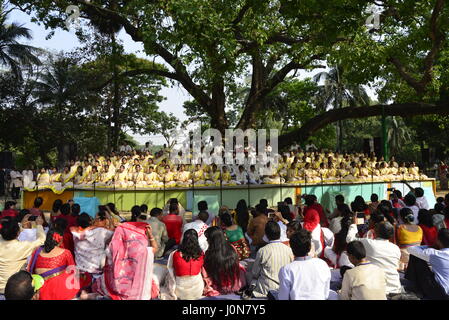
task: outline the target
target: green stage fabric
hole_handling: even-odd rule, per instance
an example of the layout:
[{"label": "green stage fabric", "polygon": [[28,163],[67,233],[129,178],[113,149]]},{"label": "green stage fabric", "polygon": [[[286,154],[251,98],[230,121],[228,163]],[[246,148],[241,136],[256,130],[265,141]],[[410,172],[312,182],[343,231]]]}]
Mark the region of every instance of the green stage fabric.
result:
[{"label": "green stage fabric", "polygon": [[[405,195],[410,189],[402,183],[395,183],[379,182],[379,183],[321,185],[299,186],[262,185],[246,187],[231,187],[222,189],[216,188],[188,189],[160,190],[115,190],[102,190],[98,191],[78,190],[66,190],[60,195],[55,195],[56,198],[65,198],[80,197],[97,197],[101,205],[110,202],[115,203],[118,210],[129,212],[134,205],[147,204],[149,208],[158,207],[163,208],[165,203],[171,198],[177,198],[184,208],[197,214],[197,203],[202,200],[207,200],[210,212],[217,212],[221,204],[233,209],[239,200],[243,199],[251,206],[255,206],[261,198],[267,199],[270,207],[276,207],[278,202],[283,200],[287,197],[292,197],[293,203],[297,203],[297,194],[315,194],[322,205],[332,211],[335,207],[335,195],[342,194],[349,205],[357,195],[362,195],[368,203],[372,193],[377,193],[380,199],[387,199],[390,193],[386,188],[395,187]],[[414,187],[422,186],[430,207],[435,205],[434,182],[430,181],[408,182]],[[24,199],[28,199],[27,203],[32,203],[35,197],[33,192],[25,191]],[[53,193],[49,190],[41,190],[39,194]]]}]

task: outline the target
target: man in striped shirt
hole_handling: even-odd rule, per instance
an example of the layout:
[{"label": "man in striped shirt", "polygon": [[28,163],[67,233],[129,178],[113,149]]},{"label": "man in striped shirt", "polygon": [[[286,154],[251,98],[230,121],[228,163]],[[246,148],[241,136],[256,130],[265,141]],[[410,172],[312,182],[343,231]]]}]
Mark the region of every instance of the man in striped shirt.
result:
[{"label": "man in striped shirt", "polygon": [[283,244],[280,240],[281,231],[279,225],[273,221],[268,221],[265,227],[265,235],[269,242],[266,246],[262,247],[258,252],[250,274],[251,280],[251,284],[254,288],[253,295],[258,298],[267,296],[269,290],[279,290],[279,272],[282,267],[292,262],[294,258],[293,253],[289,246]]}]

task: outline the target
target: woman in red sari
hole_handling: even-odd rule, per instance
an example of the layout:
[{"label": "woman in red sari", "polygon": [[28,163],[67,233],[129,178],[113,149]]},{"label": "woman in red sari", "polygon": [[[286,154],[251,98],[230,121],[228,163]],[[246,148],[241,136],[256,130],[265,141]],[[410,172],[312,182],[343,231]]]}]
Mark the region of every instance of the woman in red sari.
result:
[{"label": "woman in red sari", "polygon": [[63,232],[52,228],[47,234],[46,240],[43,247],[36,249],[32,255],[27,270],[33,274],[38,274],[46,280],[40,291],[39,300],[70,300],[76,298],[81,289],[89,285],[92,280],[88,277],[79,277],[76,271],[75,263],[72,255],[70,251],[60,247],[63,241]]},{"label": "woman in red sari", "polygon": [[420,209],[418,213],[418,217],[419,225],[423,231],[423,234],[422,245],[426,245],[431,247],[434,246],[437,240],[438,232],[438,230],[434,225],[431,213],[428,210],[424,209]]}]

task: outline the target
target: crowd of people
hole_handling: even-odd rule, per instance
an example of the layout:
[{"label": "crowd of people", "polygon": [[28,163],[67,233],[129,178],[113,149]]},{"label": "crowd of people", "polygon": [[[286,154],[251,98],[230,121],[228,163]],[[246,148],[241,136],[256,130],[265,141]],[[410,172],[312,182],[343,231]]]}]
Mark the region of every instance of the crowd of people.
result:
[{"label": "crowd of people", "polygon": [[438,198],[434,207],[430,208],[421,188],[412,189],[405,196],[398,190],[392,191],[389,199],[382,200],[374,193],[369,202],[359,196],[349,202],[341,195],[335,196],[335,209],[331,211],[320,204],[314,195],[304,195],[295,206],[291,198],[287,198],[275,208],[270,208],[266,199],[262,199],[253,208],[241,199],[234,208],[221,207],[218,212],[211,212],[206,201],[197,202],[198,212],[188,223],[185,209],[177,199],[170,199],[163,208],[148,208],[147,204],[132,207],[130,218],[118,212],[113,203],[99,206],[95,218],[81,211],[80,206],[72,201],[65,203],[56,199],[49,215],[41,211],[43,198],[37,197],[32,208],[16,210],[14,201],[7,202],[0,216],[0,299],[81,300],[88,299],[139,300],[194,300],[220,296],[231,299],[328,300],[449,299],[449,194],[444,198]]},{"label": "crowd of people", "polygon": [[214,150],[213,149],[209,164],[187,157],[188,161],[182,158],[182,151],[174,156],[168,147],[153,154],[149,148],[134,151],[128,144],[117,152],[113,152],[109,155],[89,154],[80,159],[73,159],[62,168],[44,167],[34,174],[31,170],[25,170],[21,173],[15,170],[11,170],[11,178],[14,174],[15,186],[22,186],[28,190],[49,188],[59,190],[66,188],[105,188],[112,187],[121,189],[136,188],[161,188],[215,186],[230,186],[252,184],[305,184],[370,182],[412,180],[422,180],[427,178],[415,163],[396,162],[393,156],[387,163],[382,157],[378,158],[374,154],[352,153],[341,154],[322,150],[304,151],[299,148],[280,154],[272,152],[270,146],[267,146],[268,161],[264,162],[259,161],[247,150],[243,148],[242,159],[238,159],[238,152],[231,155],[237,164],[226,164],[226,155],[224,150]]}]

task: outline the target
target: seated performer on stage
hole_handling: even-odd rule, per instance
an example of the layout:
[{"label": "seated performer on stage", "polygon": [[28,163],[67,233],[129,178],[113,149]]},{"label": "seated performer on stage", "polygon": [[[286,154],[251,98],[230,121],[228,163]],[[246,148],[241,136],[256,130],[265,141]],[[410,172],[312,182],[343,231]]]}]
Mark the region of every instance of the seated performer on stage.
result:
[{"label": "seated performer on stage", "polygon": [[176,177],[177,185],[183,187],[187,187],[191,186],[192,182],[191,176],[191,172],[187,171],[185,167],[185,165],[180,165]]},{"label": "seated performer on stage", "polygon": [[128,174],[128,178],[131,174],[131,179],[128,182],[128,186],[133,187],[133,186],[137,187],[142,188],[147,186],[146,179],[146,175],[139,164],[137,164],[134,168],[134,173],[130,174]]},{"label": "seated performer on stage", "polygon": [[119,169],[115,175],[115,187],[122,188],[126,189],[128,185],[128,175],[126,170],[125,165],[121,165]]},{"label": "seated performer on stage", "polygon": [[78,166],[78,168],[73,180],[74,184],[74,185],[81,186],[85,186],[87,182],[87,175],[85,174],[82,166]]},{"label": "seated performer on stage", "polygon": [[278,184],[285,183],[285,179],[281,178],[277,172],[276,168],[273,166],[272,166],[270,162],[268,162],[264,169],[264,174],[263,183],[266,184]]},{"label": "seated performer on stage", "polygon": [[205,184],[204,171],[199,163],[195,165],[195,170],[193,176],[193,180],[194,178],[193,184],[196,186],[200,186]]},{"label": "seated performer on stage", "polygon": [[219,186],[220,185],[220,181],[221,173],[218,169],[217,165],[214,163],[213,165],[212,163],[212,168],[208,175],[207,179],[205,183],[207,185],[215,185]]},{"label": "seated performer on stage", "polygon": [[238,168],[238,169],[235,175],[235,179],[237,184],[239,185],[243,184],[247,184],[248,180],[248,175],[243,165],[239,165]]},{"label": "seated performer on stage", "polygon": [[260,176],[258,170],[257,171],[255,165],[251,165],[248,173],[249,179],[249,183],[252,184],[260,184]]},{"label": "seated performer on stage", "polygon": [[166,165],[165,168],[165,172],[162,176],[164,181],[165,181],[165,187],[174,187],[176,186],[175,175],[174,169],[172,170],[171,170],[169,165]]},{"label": "seated performer on stage", "polygon": [[50,175],[47,171],[45,167],[43,167],[40,172],[37,176],[37,185],[40,186],[47,186],[51,184],[50,179]]},{"label": "seated performer on stage", "polygon": [[227,166],[223,166],[222,169],[222,182],[223,186],[229,185],[227,186],[237,185],[237,182],[234,180],[232,178]]},{"label": "seated performer on stage", "polygon": [[71,175],[69,166],[65,166],[64,169],[64,170],[61,174],[60,180],[61,182],[61,186],[65,187],[64,186],[69,183],[73,176]]},{"label": "seated performer on stage", "polygon": [[293,162],[287,172],[287,182],[290,183],[297,183],[300,179],[299,175],[298,174],[297,164]]},{"label": "seated performer on stage", "polygon": [[148,172],[146,175],[146,180],[147,186],[152,187],[159,187],[163,185],[162,181],[161,183],[160,180],[160,176],[154,171],[154,167],[153,166],[149,166],[148,168]]}]

